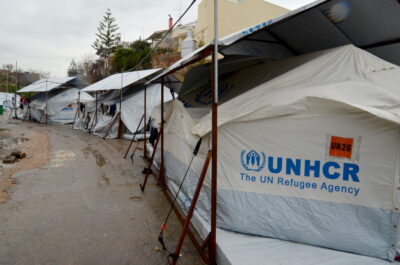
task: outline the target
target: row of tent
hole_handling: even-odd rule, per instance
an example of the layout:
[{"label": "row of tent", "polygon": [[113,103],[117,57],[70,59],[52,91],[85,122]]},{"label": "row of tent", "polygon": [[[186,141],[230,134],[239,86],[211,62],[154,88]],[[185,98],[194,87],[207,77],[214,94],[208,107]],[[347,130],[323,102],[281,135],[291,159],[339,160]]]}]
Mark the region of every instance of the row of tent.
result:
[{"label": "row of tent", "polygon": [[[225,57],[219,61],[218,160],[218,199],[217,224],[218,264],[339,264],[387,264],[400,254],[400,133],[400,66],[400,29],[400,5],[397,0],[349,0],[343,1],[321,0],[294,11],[287,15],[239,32],[220,40],[220,52]],[[151,118],[153,128],[160,128],[163,119],[164,154],[156,148],[156,164],[163,162],[168,190],[175,195],[182,183],[178,202],[185,213],[189,209],[211,141],[211,123],[210,104],[212,100],[210,64],[194,67],[187,74],[182,85],[173,78],[173,72],[211,54],[212,43],[192,53],[165,70],[157,69],[117,74],[82,89],[75,99],[78,105],[80,95],[85,92],[92,94],[93,99],[74,112],[74,129],[90,129],[94,134],[115,138],[121,133],[117,118],[124,123],[126,139],[138,129],[144,115]],[[211,179],[209,170],[197,204],[192,224],[204,240],[209,232]],[[201,137],[203,141],[183,183],[183,173],[192,159],[193,150]],[[159,104],[162,97],[166,103],[162,112]],[[372,30],[367,32],[361,29],[367,27]]]}]

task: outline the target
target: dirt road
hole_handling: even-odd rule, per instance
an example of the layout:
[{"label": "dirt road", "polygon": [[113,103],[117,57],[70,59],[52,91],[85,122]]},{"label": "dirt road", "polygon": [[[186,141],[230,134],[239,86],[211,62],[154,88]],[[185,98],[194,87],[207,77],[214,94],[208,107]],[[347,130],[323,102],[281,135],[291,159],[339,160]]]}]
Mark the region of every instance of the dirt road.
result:
[{"label": "dirt road", "polygon": [[[141,171],[144,166],[143,159],[137,155],[132,163],[122,157],[129,141],[123,140],[104,140],[98,137],[60,125],[47,125],[25,122],[12,121],[0,123],[0,127],[8,129],[13,133],[34,132],[47,135],[49,144],[38,147],[34,154],[27,154],[40,156],[48,150],[49,157],[47,162],[39,168],[18,172],[12,176],[17,182],[8,189],[8,200],[0,206],[0,264],[53,264],[167,264],[167,253],[155,250],[159,247],[157,240],[159,228],[168,210],[169,205],[164,195],[151,179],[144,194],[140,191],[139,184],[143,178]],[[183,249],[183,254],[178,264],[202,264],[198,255],[188,238]],[[166,236],[167,247],[173,249],[181,227],[174,215],[170,222]]]}]

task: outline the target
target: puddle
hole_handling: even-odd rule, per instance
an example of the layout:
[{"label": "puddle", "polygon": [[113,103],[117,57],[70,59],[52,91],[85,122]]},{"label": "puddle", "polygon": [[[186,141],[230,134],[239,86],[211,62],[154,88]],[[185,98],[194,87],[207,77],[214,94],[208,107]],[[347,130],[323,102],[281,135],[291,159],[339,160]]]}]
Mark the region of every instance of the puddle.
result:
[{"label": "puddle", "polygon": [[86,158],[87,158],[89,154],[91,154],[95,157],[96,161],[96,163],[99,167],[103,167],[106,163],[106,161],[102,154],[98,151],[95,149],[90,148],[92,147],[87,147],[83,149],[82,150],[82,151]]},{"label": "puddle", "polygon": [[76,157],[75,153],[71,151],[67,151],[61,150],[62,151],[53,152],[51,155],[52,159],[51,157],[50,163],[53,164],[49,167],[60,167],[64,162],[68,161],[72,161],[76,159]]}]

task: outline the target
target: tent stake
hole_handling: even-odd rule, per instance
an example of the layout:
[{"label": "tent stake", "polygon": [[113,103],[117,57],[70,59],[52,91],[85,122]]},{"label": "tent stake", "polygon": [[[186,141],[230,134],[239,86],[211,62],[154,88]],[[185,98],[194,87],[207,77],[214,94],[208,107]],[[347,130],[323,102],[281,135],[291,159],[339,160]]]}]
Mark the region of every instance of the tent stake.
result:
[{"label": "tent stake", "polygon": [[191,205],[188,211],[186,219],[181,232],[179,240],[176,247],[175,251],[172,256],[173,260],[171,264],[174,265],[177,263],[184,240],[187,233],[188,232],[190,223],[196,206],[205,177],[208,169],[212,154],[212,150],[209,150],[207,154],[206,158],[204,162],[202,171],[200,175],[198,183],[192,199]]},{"label": "tent stake", "polygon": [[140,189],[141,187],[142,192],[144,192],[147,181],[149,174],[151,174],[151,169],[154,159],[158,143],[160,140],[163,128],[161,127],[155,143],[151,158],[149,162],[148,166],[145,171],[146,173],[143,184],[140,184]]},{"label": "tent stake", "polygon": [[142,115],[141,119],[136,129],[136,130],[133,135],[132,139],[128,148],[125,154],[124,158],[125,160],[127,156],[134,141],[136,134],[137,134],[141,124],[142,124],[143,118],[144,120],[144,115]]}]

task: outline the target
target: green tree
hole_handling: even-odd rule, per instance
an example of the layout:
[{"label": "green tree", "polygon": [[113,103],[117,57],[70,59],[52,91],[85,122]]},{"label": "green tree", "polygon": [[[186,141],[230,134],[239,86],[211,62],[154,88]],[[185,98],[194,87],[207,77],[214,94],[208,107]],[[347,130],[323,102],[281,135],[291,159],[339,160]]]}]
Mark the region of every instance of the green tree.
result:
[{"label": "green tree", "polygon": [[117,49],[112,59],[112,68],[113,72],[118,72],[122,70],[127,70],[131,69],[137,65],[141,62],[141,65],[137,68],[142,69],[147,69],[151,68],[151,56],[146,57],[151,50],[150,44],[147,42],[140,39],[135,41],[130,45],[131,49]]},{"label": "green tree", "polygon": [[109,8],[104,14],[102,22],[101,20],[98,29],[97,27],[96,39],[91,46],[96,50],[96,54],[107,60],[110,55],[118,46],[121,38],[121,34],[117,32],[119,28],[116,24],[116,20],[113,16]]},{"label": "green tree", "polygon": [[78,65],[77,64],[73,58],[69,66],[67,71],[67,75],[71,77],[72,76],[77,76],[79,73]]}]

